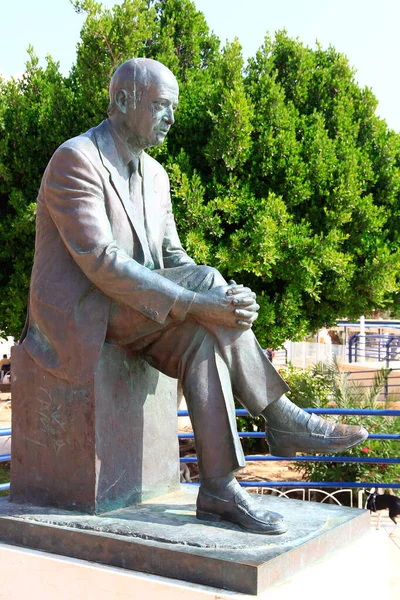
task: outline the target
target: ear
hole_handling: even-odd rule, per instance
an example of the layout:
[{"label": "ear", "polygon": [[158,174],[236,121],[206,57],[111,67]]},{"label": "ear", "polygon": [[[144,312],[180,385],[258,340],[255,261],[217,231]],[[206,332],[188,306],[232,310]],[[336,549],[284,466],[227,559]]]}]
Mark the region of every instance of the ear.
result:
[{"label": "ear", "polygon": [[127,110],[128,102],[128,92],[124,89],[122,88],[117,91],[115,97],[115,103],[122,114],[126,114]]}]

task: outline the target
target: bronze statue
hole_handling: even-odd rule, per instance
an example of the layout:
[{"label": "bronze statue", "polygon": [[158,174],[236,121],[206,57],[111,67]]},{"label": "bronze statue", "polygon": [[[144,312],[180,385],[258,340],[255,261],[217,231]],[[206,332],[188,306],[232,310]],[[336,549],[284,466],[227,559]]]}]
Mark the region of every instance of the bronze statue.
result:
[{"label": "bronze statue", "polygon": [[36,245],[29,306],[29,321],[22,340],[23,346],[36,363],[57,377],[74,384],[87,382],[92,376],[104,342],[122,346],[140,355],[163,373],[181,380],[194,430],[201,480],[197,504],[197,518],[205,520],[228,520],[256,533],[277,534],[286,532],[281,515],[258,508],[234,478],[234,472],[246,464],[236,429],[234,395],[252,415],[263,415],[266,421],[266,436],[271,452],[279,456],[292,456],[297,452],[338,452],[363,441],[368,435],[364,428],[330,423],[295,406],[284,395],[288,388],[266,357],[251,330],[259,309],[255,295],[249,288],[226,280],[212,267],[196,265],[181,246],[172,213],[167,173],[144,149],[162,144],[174,120],[174,112],[178,103],[178,84],[172,72],[157,61],[142,58],[127,61],[117,69],[111,81],[108,119],[85,133],[64,143],[53,155],[44,175],[38,199]]}]

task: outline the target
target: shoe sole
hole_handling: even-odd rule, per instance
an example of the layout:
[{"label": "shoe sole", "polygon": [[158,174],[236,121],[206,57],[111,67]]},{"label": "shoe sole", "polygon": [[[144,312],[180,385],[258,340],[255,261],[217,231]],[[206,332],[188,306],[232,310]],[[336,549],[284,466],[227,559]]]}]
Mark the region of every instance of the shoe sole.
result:
[{"label": "shoe sole", "polygon": [[225,521],[233,524],[239,527],[243,530],[254,534],[265,535],[281,535],[287,532],[287,529],[282,530],[258,531],[253,530],[249,529],[233,520],[227,519],[213,513],[209,513],[198,509],[196,511],[196,518],[201,521],[218,522]]},{"label": "shoe sole", "polygon": [[196,518],[199,520],[217,522],[221,522],[219,521],[224,520],[218,515],[214,514],[203,511],[197,509],[196,514]]},{"label": "shoe sole", "polygon": [[296,457],[296,452],[317,452],[315,453],[327,452],[330,454],[341,452],[347,450],[364,441],[368,438],[368,431],[367,434],[356,440],[340,448],[333,450],[322,448],[312,448],[302,449],[298,447],[289,447],[279,448],[273,445],[269,445],[270,454],[277,457]]}]

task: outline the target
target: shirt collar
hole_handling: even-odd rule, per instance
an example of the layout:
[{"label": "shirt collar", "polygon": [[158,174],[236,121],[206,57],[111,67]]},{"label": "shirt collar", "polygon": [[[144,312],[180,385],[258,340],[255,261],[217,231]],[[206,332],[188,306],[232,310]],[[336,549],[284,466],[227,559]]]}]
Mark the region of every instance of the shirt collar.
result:
[{"label": "shirt collar", "polygon": [[[117,132],[113,126],[111,121],[109,118],[107,121],[110,133],[112,137],[115,144],[118,155],[123,165],[128,173],[130,172],[129,163],[135,158],[133,154],[129,148],[126,142]],[[138,172],[141,176],[143,172],[142,162],[144,153],[142,151],[137,158],[139,162],[138,167]]]}]

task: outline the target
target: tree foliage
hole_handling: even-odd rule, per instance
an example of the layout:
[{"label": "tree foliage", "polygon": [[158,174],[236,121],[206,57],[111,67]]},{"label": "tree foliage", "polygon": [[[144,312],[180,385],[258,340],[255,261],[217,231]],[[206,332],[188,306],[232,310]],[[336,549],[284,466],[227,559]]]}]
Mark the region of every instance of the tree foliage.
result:
[{"label": "tree foliage", "polygon": [[0,261],[0,331],[17,336],[23,324],[33,250],[34,206],[41,175],[53,151],[62,141],[100,122],[106,115],[109,78],[119,63],[136,55],[158,59],[173,70],[180,84],[180,104],[176,117],[177,122],[163,146],[151,152],[168,169],[178,226],[184,245],[197,262],[212,264],[226,275],[251,286],[258,294],[261,311],[255,329],[262,343],[271,347],[280,345],[284,339],[299,337],[342,316],[356,317],[375,308],[398,310],[400,259],[397,231],[399,227],[400,137],[375,115],[377,101],[369,88],[361,89],[345,56],[330,47],[311,49],[280,31],[273,40],[268,35],[258,53],[244,66],[238,39],[222,47],[191,0],[126,0],[109,11],[93,0],[73,0],[75,10],[86,14],[74,65],[68,77],[63,77],[50,57],[45,67],[40,67],[31,49],[23,79],[0,82],[0,203],[2,211]]}]

